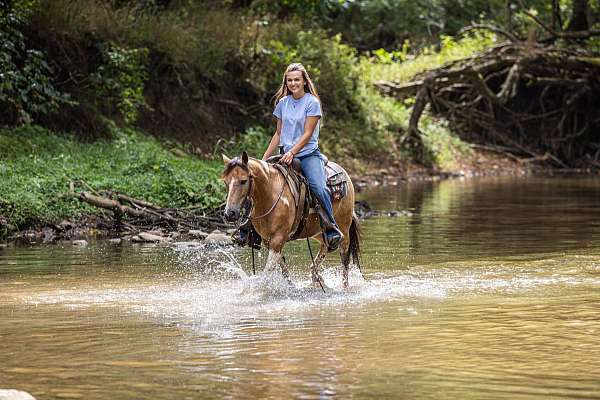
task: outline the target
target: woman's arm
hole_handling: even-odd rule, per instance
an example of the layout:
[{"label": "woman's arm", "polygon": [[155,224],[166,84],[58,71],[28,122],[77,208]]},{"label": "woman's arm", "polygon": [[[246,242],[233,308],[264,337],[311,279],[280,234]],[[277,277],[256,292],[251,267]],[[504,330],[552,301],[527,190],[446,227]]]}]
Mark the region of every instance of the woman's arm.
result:
[{"label": "woman's arm", "polygon": [[282,124],[281,119],[277,118],[276,130],[269,144],[267,149],[264,154],[262,158],[263,161],[267,160],[273,153],[280,142],[280,137]]},{"label": "woman's arm", "polygon": [[296,144],[287,152],[284,155],[281,159],[281,163],[282,162],[289,165],[292,161],[294,156],[304,148],[304,147],[309,141],[320,118],[320,116],[307,116],[305,121],[304,132]]}]

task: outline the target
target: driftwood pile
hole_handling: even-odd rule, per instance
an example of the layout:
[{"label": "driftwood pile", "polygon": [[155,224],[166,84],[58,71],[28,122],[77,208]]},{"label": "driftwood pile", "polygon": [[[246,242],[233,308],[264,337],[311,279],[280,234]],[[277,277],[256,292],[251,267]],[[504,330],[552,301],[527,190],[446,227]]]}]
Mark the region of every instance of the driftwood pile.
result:
[{"label": "driftwood pile", "polygon": [[89,191],[84,191],[77,194],[79,199],[93,206],[112,211],[116,228],[132,231],[138,231],[158,228],[162,227],[172,231],[177,230],[216,229],[214,228],[229,229],[232,225],[224,224],[218,209],[210,213],[202,212],[198,206],[194,206],[179,208],[163,208],[144,200],[138,199],[117,192],[109,191],[101,193]]},{"label": "driftwood pile", "polygon": [[379,82],[375,83],[383,93],[401,99],[416,96],[408,130],[402,140],[411,143],[418,149],[423,149],[418,123],[425,108],[429,104],[432,113],[448,120],[452,129],[462,138],[478,147],[507,154],[522,161],[543,161],[559,167],[600,166],[600,56],[589,53],[577,46],[561,46],[529,40],[522,41],[508,33],[503,32],[510,40],[472,57],[454,62],[418,75],[410,83]]}]

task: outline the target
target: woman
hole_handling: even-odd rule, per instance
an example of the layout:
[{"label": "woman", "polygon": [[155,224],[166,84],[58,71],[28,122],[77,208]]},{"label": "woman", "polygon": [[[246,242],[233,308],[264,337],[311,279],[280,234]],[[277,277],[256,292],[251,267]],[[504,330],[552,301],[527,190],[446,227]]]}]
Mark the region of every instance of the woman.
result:
[{"label": "woman", "polygon": [[325,222],[325,235],[329,251],[333,251],[337,248],[342,237],[334,218],[331,195],[326,185],[326,176],[324,162],[318,147],[319,129],[319,121],[322,116],[321,105],[318,93],[305,68],[299,63],[293,63],[288,66],[283,76],[282,84],[275,96],[275,109],[273,113],[277,118],[276,130],[262,159],[265,160],[274,152],[278,145],[282,145],[284,153],[279,162],[289,165],[295,157],[301,162],[302,171],[309,183],[310,189],[324,210],[329,220]]}]

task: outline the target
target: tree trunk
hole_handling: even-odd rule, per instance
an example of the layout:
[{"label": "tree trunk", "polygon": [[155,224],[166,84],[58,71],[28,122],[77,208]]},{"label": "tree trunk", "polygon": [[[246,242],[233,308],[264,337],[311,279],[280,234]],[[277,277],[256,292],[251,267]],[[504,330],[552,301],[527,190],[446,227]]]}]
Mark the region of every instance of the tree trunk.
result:
[{"label": "tree trunk", "polygon": [[513,31],[512,20],[512,1],[510,0],[506,0],[505,5],[506,19],[505,28],[507,32],[511,32]]},{"label": "tree trunk", "polygon": [[585,31],[589,29],[588,12],[589,9],[588,0],[573,0],[572,13],[571,20],[569,21],[566,31]]},{"label": "tree trunk", "polygon": [[552,6],[551,25],[552,29],[554,32],[558,32],[562,31],[562,20],[560,12],[560,7],[559,0],[552,0]]}]

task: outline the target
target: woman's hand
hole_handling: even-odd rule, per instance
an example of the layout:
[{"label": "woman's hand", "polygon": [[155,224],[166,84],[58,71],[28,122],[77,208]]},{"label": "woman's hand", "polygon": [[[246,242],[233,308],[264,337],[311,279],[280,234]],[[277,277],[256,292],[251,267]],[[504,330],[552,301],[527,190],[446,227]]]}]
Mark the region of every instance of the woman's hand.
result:
[{"label": "woman's hand", "polygon": [[289,151],[285,153],[284,154],[280,160],[280,162],[286,165],[290,165],[294,157],[294,153],[291,151]]}]

